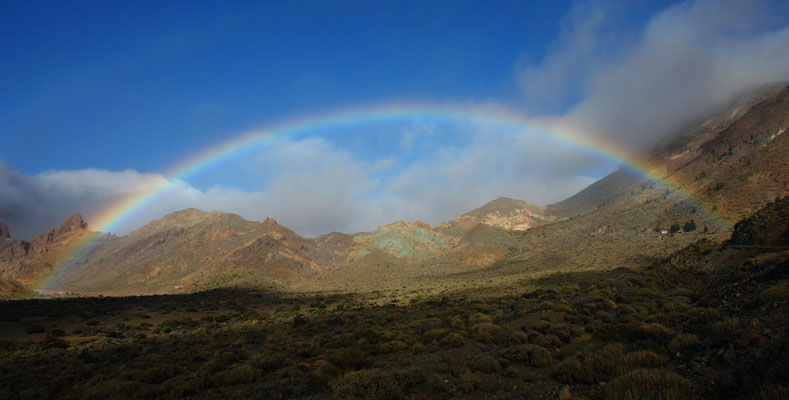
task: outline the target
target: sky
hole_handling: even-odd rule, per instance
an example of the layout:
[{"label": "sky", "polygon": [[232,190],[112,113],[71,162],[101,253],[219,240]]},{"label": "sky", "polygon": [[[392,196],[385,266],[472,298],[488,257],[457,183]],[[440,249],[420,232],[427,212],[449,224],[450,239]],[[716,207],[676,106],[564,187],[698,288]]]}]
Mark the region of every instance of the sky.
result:
[{"label": "sky", "polygon": [[233,212],[255,221],[270,216],[302,235],[370,230],[395,220],[443,222],[503,195],[542,205],[564,199],[618,167],[617,160],[587,152],[548,137],[454,121],[431,120],[429,114],[372,123],[352,123],[292,135],[232,157],[189,177],[167,176],[168,171],[183,160],[251,130],[334,111],[390,104],[433,104],[458,108],[502,110],[541,120],[636,153],[643,152],[748,89],[789,78],[789,6],[779,1],[596,1],[498,2],[468,1],[342,1],[242,2],[7,2],[0,5],[0,217],[9,224],[13,236],[24,239],[57,225],[70,214],[82,213],[89,224],[103,210],[128,196],[167,181],[168,191],[112,229],[122,235],[168,213],[188,207]]}]

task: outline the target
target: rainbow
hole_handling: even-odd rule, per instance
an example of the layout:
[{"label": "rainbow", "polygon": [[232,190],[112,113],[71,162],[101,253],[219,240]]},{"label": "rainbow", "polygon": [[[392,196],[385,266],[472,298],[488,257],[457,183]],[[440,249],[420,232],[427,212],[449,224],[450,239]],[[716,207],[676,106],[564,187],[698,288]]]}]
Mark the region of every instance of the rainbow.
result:
[{"label": "rainbow", "polygon": [[[106,208],[93,218],[91,229],[95,231],[110,232],[166,192],[174,184],[248,150],[270,145],[284,139],[335,128],[357,125],[416,120],[440,123],[444,122],[463,123],[500,130],[540,136],[592,155],[602,160],[617,162],[629,170],[661,184],[681,195],[683,199],[712,215],[689,195],[680,190],[681,186],[656,172],[646,158],[636,156],[623,149],[584,133],[580,130],[537,119],[530,119],[523,115],[503,108],[423,103],[407,103],[351,108],[293,119],[238,135],[183,160],[162,175],[166,177],[145,190],[128,196]],[[72,260],[90,249],[95,236],[89,236],[70,247],[53,267],[51,272],[34,286],[34,290],[46,289],[53,284],[56,276],[66,271]]]}]

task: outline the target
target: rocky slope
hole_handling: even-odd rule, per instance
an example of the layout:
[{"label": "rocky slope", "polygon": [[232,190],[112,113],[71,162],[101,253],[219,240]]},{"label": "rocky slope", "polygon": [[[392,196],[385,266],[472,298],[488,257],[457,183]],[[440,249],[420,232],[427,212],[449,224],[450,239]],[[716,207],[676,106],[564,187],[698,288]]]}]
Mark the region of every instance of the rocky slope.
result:
[{"label": "rocky slope", "polygon": [[64,221],[62,225],[34,237],[29,241],[16,241],[10,238],[10,233],[4,223],[4,237],[0,238],[0,279],[6,282],[6,286],[10,286],[18,288],[29,288],[51,274],[53,269],[62,259],[65,254],[78,243],[98,235],[98,233],[89,231],[81,215],[77,214]]},{"label": "rocky slope", "polygon": [[436,225],[436,231],[456,236],[461,236],[478,224],[482,224],[509,230],[516,230],[521,231],[553,221],[555,218],[547,214],[544,208],[519,200],[504,197],[500,197],[478,208],[468,212],[448,222]]},{"label": "rocky slope", "polygon": [[373,232],[356,234],[353,239],[354,243],[349,250],[349,262],[381,252],[396,258],[409,261],[422,260],[432,257],[439,253],[448,249],[455,243],[454,239],[431,229],[429,225],[418,221],[414,223],[398,221],[380,228]]},{"label": "rocky slope", "polygon": [[116,238],[99,246],[83,261],[57,282],[56,288],[63,291],[86,292],[114,292],[121,290],[132,292],[175,292],[220,286],[245,285],[269,285],[276,281],[285,281],[312,277],[334,267],[342,261],[342,252],[330,247],[334,241],[325,239],[321,243],[329,247],[326,251],[313,240],[303,238],[269,218],[262,222],[247,221],[236,215],[215,211],[209,212],[193,209],[189,209],[170,214],[143,227],[126,236]]}]

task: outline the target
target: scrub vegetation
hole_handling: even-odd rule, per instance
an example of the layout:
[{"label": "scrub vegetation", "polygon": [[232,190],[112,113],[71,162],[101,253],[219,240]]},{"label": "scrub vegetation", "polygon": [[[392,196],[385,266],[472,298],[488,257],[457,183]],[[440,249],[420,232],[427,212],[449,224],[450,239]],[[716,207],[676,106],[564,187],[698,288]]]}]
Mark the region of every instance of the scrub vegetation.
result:
[{"label": "scrub vegetation", "polygon": [[257,290],[216,290],[184,295],[5,301],[0,304],[2,339],[0,343],[0,397],[86,399],[132,398],[300,398],[332,399],[481,398],[546,398],[585,399],[786,398],[789,366],[789,305],[783,293],[789,279],[789,251],[779,246],[715,244],[703,241],[647,268],[559,274],[497,292],[459,291],[394,298],[380,293],[296,295]]}]

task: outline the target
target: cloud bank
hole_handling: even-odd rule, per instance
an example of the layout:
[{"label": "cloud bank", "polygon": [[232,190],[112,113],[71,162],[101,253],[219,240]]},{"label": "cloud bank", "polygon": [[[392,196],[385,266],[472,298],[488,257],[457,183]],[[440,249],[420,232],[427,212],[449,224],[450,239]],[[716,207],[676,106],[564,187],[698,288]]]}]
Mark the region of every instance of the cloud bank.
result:
[{"label": "cloud bank", "polygon": [[559,38],[541,62],[522,66],[519,70],[519,82],[524,91],[528,104],[539,104],[543,98],[566,100],[575,95],[581,99],[561,114],[560,122],[633,151],[643,151],[731,101],[746,90],[767,84],[789,80],[789,31],[787,6],[779,2],[717,0],[713,1],[689,1],[667,8],[650,19],[643,29],[631,35],[611,35],[614,25],[624,24],[618,17],[625,13],[612,4],[578,3],[564,20]]},{"label": "cloud bank", "polygon": [[[401,168],[387,159],[364,161],[318,137],[283,142],[261,150],[245,161],[246,167],[268,176],[266,190],[251,191],[219,186],[201,190],[183,181],[169,180],[169,187],[147,206],[113,229],[113,233],[124,234],[173,211],[190,207],[236,213],[247,219],[256,220],[272,217],[301,235],[312,236],[333,231],[355,232],[372,230],[396,220],[421,220],[434,224],[446,221],[502,195],[524,199],[539,204],[560,200],[590,184],[595,178],[579,174],[567,176],[563,170],[550,168],[550,159],[575,158],[579,156],[560,145],[514,134],[496,134],[480,132],[467,145],[442,148]],[[128,170],[124,171],[83,170],[47,172],[31,176],[23,174],[0,162],[0,220],[8,221],[13,237],[25,239],[56,226],[69,215],[81,212],[90,225],[101,212],[127,196],[145,192],[167,180],[165,176]],[[420,140],[419,134],[412,130],[410,140]],[[536,148],[542,149],[531,157],[523,157]]]}]

